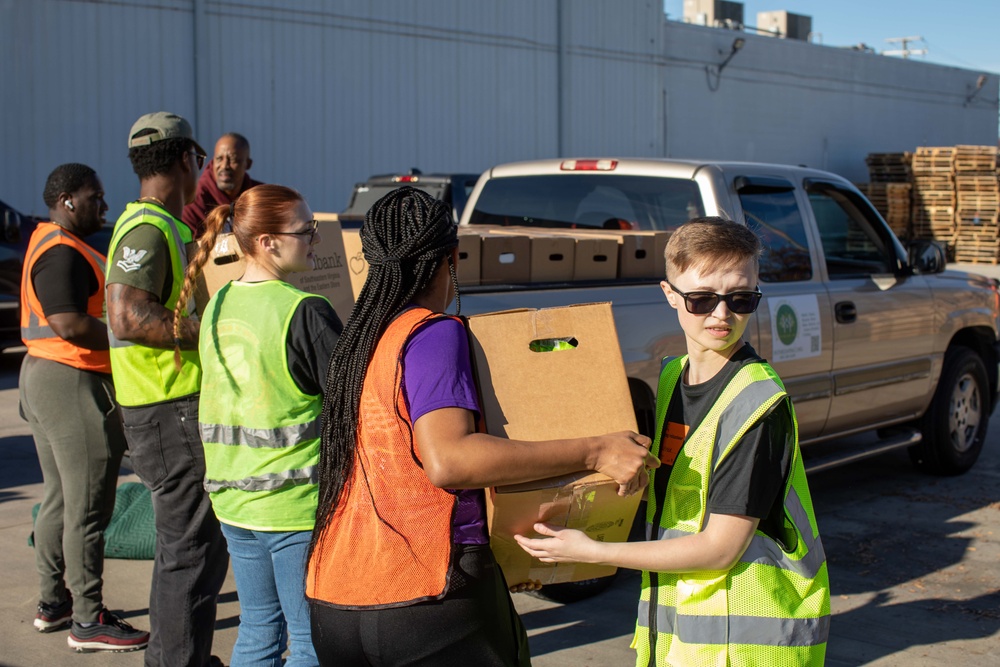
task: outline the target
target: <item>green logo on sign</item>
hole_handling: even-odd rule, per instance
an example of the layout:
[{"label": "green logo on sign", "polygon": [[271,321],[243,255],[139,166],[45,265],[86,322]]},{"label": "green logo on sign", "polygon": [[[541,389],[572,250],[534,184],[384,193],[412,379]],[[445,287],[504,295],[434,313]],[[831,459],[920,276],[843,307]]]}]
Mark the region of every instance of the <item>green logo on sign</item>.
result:
[{"label": "green logo on sign", "polygon": [[796,339],[798,327],[797,318],[794,309],[787,304],[783,304],[778,309],[776,315],[776,328],[779,340],[785,345],[791,345]]}]

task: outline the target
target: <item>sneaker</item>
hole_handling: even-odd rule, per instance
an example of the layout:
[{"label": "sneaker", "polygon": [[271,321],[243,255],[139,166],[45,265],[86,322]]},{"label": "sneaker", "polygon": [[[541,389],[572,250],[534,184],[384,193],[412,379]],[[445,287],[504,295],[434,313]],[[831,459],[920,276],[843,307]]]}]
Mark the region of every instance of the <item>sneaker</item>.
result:
[{"label": "sneaker", "polygon": [[86,626],[73,622],[71,631],[67,639],[68,644],[78,652],[101,651],[123,652],[136,650],[146,647],[149,639],[149,632],[137,630],[123,619],[104,608],[99,614],[98,621],[95,625]]},{"label": "sneaker", "polygon": [[39,601],[35,618],[33,622],[34,627],[40,632],[50,632],[61,629],[70,623],[72,619],[72,598],[67,596],[67,599],[61,603],[56,605],[49,605]]}]

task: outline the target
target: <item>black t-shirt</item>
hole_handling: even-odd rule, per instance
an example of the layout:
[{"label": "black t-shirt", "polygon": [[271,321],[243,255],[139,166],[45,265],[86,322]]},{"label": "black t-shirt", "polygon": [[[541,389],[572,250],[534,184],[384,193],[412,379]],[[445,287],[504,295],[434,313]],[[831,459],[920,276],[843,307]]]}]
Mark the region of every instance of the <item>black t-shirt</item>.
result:
[{"label": "black t-shirt", "polygon": [[306,394],[313,395],[323,393],[325,386],[329,362],[343,329],[340,319],[328,301],[322,298],[315,297],[302,299],[292,317],[286,341],[286,352],[290,373],[297,386]]},{"label": "black t-shirt", "polygon": [[87,301],[99,290],[99,282],[94,270],[82,254],[76,249],[67,245],[55,245],[44,252],[34,263],[31,272],[31,280],[44,314],[46,318],[62,313],[87,313]]},{"label": "black t-shirt", "polygon": [[[787,401],[779,401],[761,420],[748,431],[713,473],[709,487],[706,513],[742,515],[760,519],[759,530],[775,538],[783,533],[783,489],[789,470],[794,440],[794,427]],[[710,380],[698,385],[688,385],[682,380],[675,386],[663,427],[664,441],[669,433],[686,435],[695,431],[729,382],[744,364],[759,362],[760,358],[748,343],[736,351],[723,368]],[[665,463],[656,471],[657,493],[661,499],[671,468]],[[665,448],[661,443],[661,455]]]}]

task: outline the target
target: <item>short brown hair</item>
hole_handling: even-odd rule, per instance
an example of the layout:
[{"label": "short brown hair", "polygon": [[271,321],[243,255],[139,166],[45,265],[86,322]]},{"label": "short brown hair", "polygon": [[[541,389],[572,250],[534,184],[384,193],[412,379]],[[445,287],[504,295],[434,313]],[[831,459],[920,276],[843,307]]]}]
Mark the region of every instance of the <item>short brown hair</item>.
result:
[{"label": "short brown hair", "polygon": [[666,270],[666,278],[681,273],[693,267],[699,267],[711,264],[729,267],[749,260],[753,261],[756,274],[763,247],[758,236],[746,226],[724,218],[715,216],[696,218],[682,225],[672,233],[665,250]]}]

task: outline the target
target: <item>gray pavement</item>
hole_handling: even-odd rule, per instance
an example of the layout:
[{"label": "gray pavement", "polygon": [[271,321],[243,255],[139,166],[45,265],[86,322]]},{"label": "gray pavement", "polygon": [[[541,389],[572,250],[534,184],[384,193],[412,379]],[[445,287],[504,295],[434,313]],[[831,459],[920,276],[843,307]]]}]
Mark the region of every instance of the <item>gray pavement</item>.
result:
[{"label": "gray pavement", "polygon": [[[810,483],[830,567],[833,617],[827,664],[834,666],[922,667],[1000,665],[1000,410],[991,418],[989,440],[977,467],[962,477],[938,478],[921,475],[910,466],[905,453],[898,452],[812,476]],[[23,352],[15,350],[0,354],[0,546],[0,667],[32,667],[37,665],[140,666],[144,653],[106,654],[75,654],[66,644],[66,631],[39,635],[32,626],[38,586],[32,549],[26,544],[31,528],[31,507],[41,499],[41,476],[29,431],[17,414],[17,374]],[[629,649],[639,585],[636,573],[622,573],[611,590],[587,601],[564,606],[524,594],[515,595],[515,603],[529,629],[534,664],[539,667],[634,664],[634,653]],[[137,627],[148,628],[149,561],[107,560],[105,570],[105,601]],[[215,653],[228,663],[238,624],[239,608],[231,575],[222,590],[215,639]],[[1000,267],[984,265],[951,265],[999,278]],[[137,481],[131,471],[123,468],[120,482]]]}]

